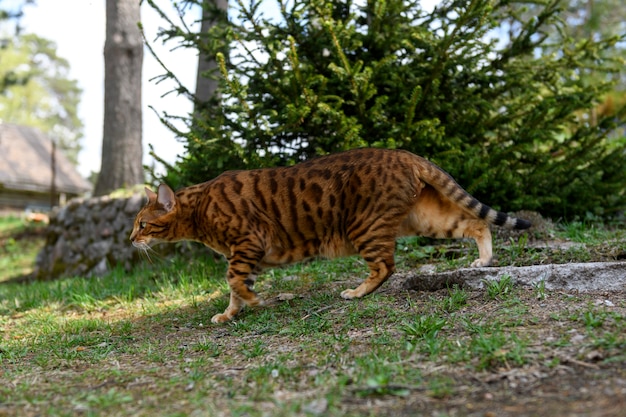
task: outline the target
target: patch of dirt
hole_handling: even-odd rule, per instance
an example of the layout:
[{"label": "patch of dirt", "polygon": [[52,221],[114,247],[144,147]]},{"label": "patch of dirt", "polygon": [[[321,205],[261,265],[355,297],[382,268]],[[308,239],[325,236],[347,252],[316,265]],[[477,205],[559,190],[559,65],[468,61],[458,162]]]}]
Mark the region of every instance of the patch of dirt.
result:
[{"label": "patch of dirt", "polygon": [[[626,320],[626,290],[600,291],[581,291],[570,289],[547,291],[544,299],[539,299],[534,289],[517,287],[514,305],[523,307],[525,311],[519,318],[522,323],[512,323],[508,331],[533,342],[527,346],[528,362],[521,366],[505,361],[479,372],[471,363],[450,364],[443,361],[432,361],[427,357],[419,354],[406,360],[406,366],[420,369],[425,379],[443,380],[448,388],[439,395],[429,387],[396,387],[409,390],[406,396],[384,395],[379,396],[369,395],[366,400],[346,398],[346,408],[377,416],[466,416],[477,417],[562,416],[611,417],[626,416],[626,340],[622,334]],[[506,303],[486,299],[484,290],[468,288],[469,297],[466,305],[455,313],[485,323],[496,322],[508,314]],[[449,297],[449,289],[430,290],[409,291],[416,304],[425,306]],[[401,276],[395,278],[398,282],[389,282],[378,291],[384,294],[396,295],[400,299],[407,292]],[[442,338],[455,339],[463,347],[467,342],[462,329],[456,327],[440,334]],[[584,323],[583,317],[590,312],[612,318],[594,328]]]},{"label": "patch of dirt", "polygon": [[[533,289],[516,288],[510,303],[486,299],[484,290],[467,288],[467,303],[453,314],[481,323],[495,322],[512,313],[504,311],[511,306],[525,308],[521,321],[505,328],[531,343],[527,346],[526,361],[522,366],[503,360],[483,370],[477,370],[474,358],[454,363],[443,357],[433,358],[419,352],[400,356],[403,369],[419,372],[420,380],[395,387],[392,380],[382,393],[349,379],[344,386],[312,384],[317,375],[332,374],[334,378],[347,376],[355,366],[354,359],[371,352],[374,340],[383,332],[389,332],[398,338],[404,338],[396,322],[387,327],[379,325],[377,317],[366,318],[353,330],[346,331],[343,325],[349,314],[344,310],[364,308],[367,300],[345,301],[338,297],[340,289],[359,281],[356,276],[354,282],[333,283],[325,291],[337,293],[326,305],[313,313],[297,308],[310,294],[276,294],[270,305],[244,313],[239,319],[242,326],[266,309],[273,320],[306,321],[321,316],[334,323],[329,331],[351,340],[345,351],[340,345],[340,362],[312,356],[301,345],[320,343],[306,335],[299,337],[238,330],[236,325],[203,325],[215,311],[213,304],[167,312],[157,320],[143,315],[135,320],[133,335],[110,352],[109,359],[94,363],[74,361],[44,371],[45,378],[31,374],[17,374],[19,378],[40,379],[34,387],[43,392],[56,392],[55,386],[69,386],[70,394],[55,394],[53,404],[62,408],[68,395],[78,396],[77,392],[88,392],[97,397],[113,390],[143,399],[134,412],[193,415],[188,399],[206,396],[204,411],[195,414],[230,417],[235,414],[228,407],[246,405],[256,412],[241,415],[324,416],[360,415],[397,417],[422,416],[514,417],[536,416],[609,417],[623,416],[626,409],[626,343],[623,336],[614,343],[598,344],[596,338],[611,337],[626,318],[626,291],[594,291],[560,290],[548,291],[541,300]],[[380,307],[426,315],[451,296],[447,289],[432,291],[408,291],[392,281],[401,281],[401,277],[393,277],[373,296]],[[288,356],[283,366],[301,371],[293,377],[298,381],[284,383],[277,377],[274,389],[258,397],[250,395],[250,387],[257,383],[250,373],[271,363],[279,356]],[[458,324],[442,332],[438,338],[455,341],[461,347],[468,346],[467,331]],[[10,403],[4,412],[0,402],[0,415],[41,416],[41,409],[26,410]],[[588,328],[581,318],[586,312],[595,312],[606,320],[595,329]],[[253,344],[263,341],[264,351],[259,356],[243,355],[240,346]],[[144,350],[134,348],[147,342],[162,359],[157,361],[147,356]],[[341,398],[330,406],[327,402],[328,389],[341,389]],[[199,371],[206,372],[205,376],[190,383],[187,375]],[[304,402],[303,407],[287,412],[290,401]],[[283,317],[275,311],[293,303],[293,308],[283,309]],[[258,385],[273,384],[268,375]],[[130,405],[125,415],[134,414]],[[83,415],[75,407],[73,415]],[[447,315],[440,308],[437,315]],[[199,344],[210,349],[198,349]],[[20,384],[20,379],[8,383]]]}]

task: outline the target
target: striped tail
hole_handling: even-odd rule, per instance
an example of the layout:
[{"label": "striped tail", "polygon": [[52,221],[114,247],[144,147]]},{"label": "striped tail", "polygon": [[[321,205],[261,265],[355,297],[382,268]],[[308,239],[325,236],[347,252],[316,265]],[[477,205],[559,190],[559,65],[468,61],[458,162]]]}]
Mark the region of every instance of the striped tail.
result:
[{"label": "striped tail", "polygon": [[435,164],[425,159],[420,157],[423,162],[423,166],[425,169],[420,172],[419,178],[434,187],[438,191],[477,217],[495,225],[510,229],[526,229],[531,227],[531,222],[527,220],[513,217],[503,212],[497,211],[479,201],[465,190],[446,172]]},{"label": "striped tail", "polygon": [[[466,207],[480,218],[492,224],[509,229],[527,229],[532,226],[530,221],[513,217],[503,212],[499,212],[484,204],[479,202],[478,200],[470,195],[471,201]],[[473,210],[470,206],[474,206]]]}]

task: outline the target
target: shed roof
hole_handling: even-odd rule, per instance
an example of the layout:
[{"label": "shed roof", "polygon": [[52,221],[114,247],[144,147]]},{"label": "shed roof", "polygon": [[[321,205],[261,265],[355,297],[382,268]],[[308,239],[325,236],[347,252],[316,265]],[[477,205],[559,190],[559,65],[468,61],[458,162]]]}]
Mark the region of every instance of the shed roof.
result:
[{"label": "shed roof", "polygon": [[[0,186],[10,189],[24,191],[49,192],[51,187],[52,174],[51,167],[51,156],[52,144],[51,139],[37,129],[31,127],[2,123],[0,127]],[[62,152],[57,151],[55,160],[56,170],[55,186],[58,192],[73,194],[82,194],[92,189],[92,185],[78,173],[76,169],[69,161]]]}]

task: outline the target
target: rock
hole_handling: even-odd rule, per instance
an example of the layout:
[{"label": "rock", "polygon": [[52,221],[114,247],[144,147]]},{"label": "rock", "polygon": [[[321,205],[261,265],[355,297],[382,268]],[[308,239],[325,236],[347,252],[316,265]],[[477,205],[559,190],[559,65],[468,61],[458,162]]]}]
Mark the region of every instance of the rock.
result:
[{"label": "rock", "polygon": [[140,209],[143,205],[144,198],[143,195],[139,194],[135,194],[127,200],[124,208],[124,212],[129,215],[135,215]]},{"label": "rock", "polygon": [[89,212],[86,206],[82,205],[78,206],[73,212],[73,217],[70,219],[76,222],[76,221],[80,222],[84,221],[88,219]]},{"label": "rock", "polygon": [[87,247],[84,253],[88,259],[98,259],[105,258],[110,251],[113,244],[113,242],[108,240],[104,240],[102,241],[96,242],[92,244]]},{"label": "rock", "polygon": [[[112,197],[108,196],[86,199],[73,199],[65,206],[52,212],[47,230],[46,243],[37,256],[33,274],[36,279],[45,280],[65,276],[101,276],[117,266],[121,266],[128,271],[137,263],[146,261],[139,251],[132,247],[129,239],[133,226],[134,217],[144,204],[145,196],[143,189],[138,189],[136,193],[130,196]],[[155,249],[159,258],[165,258],[174,254],[196,250],[209,250],[205,248],[199,249],[186,244],[160,245]]]},{"label": "rock", "polygon": [[606,291],[623,290],[626,286],[626,262],[612,262],[582,263],[537,265],[521,267],[511,267],[463,268],[457,270],[437,273],[417,273],[413,272],[396,274],[395,280],[403,289],[424,290],[436,290],[450,287],[455,284],[464,285],[474,288],[484,288],[486,282],[490,281],[499,280],[504,276],[509,276],[514,284],[531,287],[543,282],[547,290],[559,289],[587,291],[600,290]]},{"label": "rock", "polygon": [[65,207],[53,211],[47,231],[46,244],[37,256],[34,275],[38,279],[51,279],[63,276],[85,275],[90,276],[99,276],[108,272],[110,268],[119,264],[128,269],[141,258],[130,244],[129,238],[132,228],[132,219],[142,206],[144,194],[136,194],[128,198],[112,198],[108,196],[88,199],[78,199],[70,201]]},{"label": "rock", "polygon": [[101,276],[107,273],[109,269],[108,266],[106,258],[103,258],[95,267],[91,269],[90,274],[93,275],[97,276]]}]

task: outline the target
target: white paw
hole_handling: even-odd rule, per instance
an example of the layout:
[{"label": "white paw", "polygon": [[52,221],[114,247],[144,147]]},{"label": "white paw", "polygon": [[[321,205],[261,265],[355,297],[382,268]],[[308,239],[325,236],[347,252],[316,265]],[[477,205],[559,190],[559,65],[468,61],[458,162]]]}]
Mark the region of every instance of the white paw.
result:
[{"label": "white paw", "polygon": [[345,299],[353,299],[358,297],[357,293],[355,290],[351,289],[347,289],[341,292],[341,297]]},{"label": "white paw", "polygon": [[477,268],[480,267],[486,267],[490,265],[491,264],[491,260],[486,260],[478,259],[474,261],[473,261],[470,266],[473,267]]},{"label": "white paw", "polygon": [[231,320],[232,316],[227,315],[226,313],[221,313],[214,315],[211,320],[212,323],[216,323],[217,324],[226,322],[230,320]]}]

